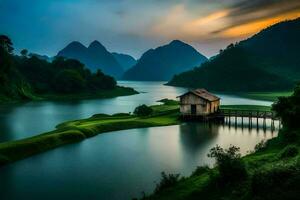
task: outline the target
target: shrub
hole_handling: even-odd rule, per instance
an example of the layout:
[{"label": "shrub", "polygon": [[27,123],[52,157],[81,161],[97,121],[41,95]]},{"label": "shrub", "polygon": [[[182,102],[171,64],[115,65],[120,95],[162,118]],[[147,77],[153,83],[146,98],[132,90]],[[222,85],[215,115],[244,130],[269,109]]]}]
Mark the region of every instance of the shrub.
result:
[{"label": "shrub", "polygon": [[199,166],[193,171],[191,176],[199,176],[209,171],[211,169],[207,166]]},{"label": "shrub", "polygon": [[247,172],[244,164],[242,160],[241,159],[241,155],[239,152],[239,148],[234,146],[230,146],[229,148],[224,150],[224,149],[217,145],[217,146],[211,149],[209,155],[208,153],[208,157],[215,158],[217,167],[218,167],[219,172],[220,180],[222,183],[229,183],[233,181],[236,181],[241,180],[247,176]]},{"label": "shrub", "polygon": [[164,172],[161,173],[161,178],[160,182],[156,185],[155,192],[156,193],[158,193],[165,189],[169,188],[177,184],[180,180],[180,174],[168,174],[168,175]]},{"label": "shrub", "polygon": [[296,156],[298,153],[298,148],[296,146],[292,145],[290,145],[286,146],[279,154],[281,159],[282,158],[287,158]]},{"label": "shrub", "polygon": [[152,108],[144,104],[142,105],[141,105],[135,108],[134,113],[135,114],[139,116],[150,116],[148,115],[152,114],[153,110]]},{"label": "shrub", "polygon": [[256,199],[268,199],[272,200],[279,199],[298,199],[299,195],[300,185],[299,186],[300,178],[300,172],[299,167],[295,166],[288,166],[290,167],[282,166],[277,166],[268,170],[260,171],[255,172],[252,177],[251,182],[251,190],[252,196]]},{"label": "shrub", "polygon": [[256,143],[254,150],[255,148],[255,152],[258,152],[264,150],[266,148],[266,144],[267,144],[266,140],[262,140],[262,141],[257,144]]}]

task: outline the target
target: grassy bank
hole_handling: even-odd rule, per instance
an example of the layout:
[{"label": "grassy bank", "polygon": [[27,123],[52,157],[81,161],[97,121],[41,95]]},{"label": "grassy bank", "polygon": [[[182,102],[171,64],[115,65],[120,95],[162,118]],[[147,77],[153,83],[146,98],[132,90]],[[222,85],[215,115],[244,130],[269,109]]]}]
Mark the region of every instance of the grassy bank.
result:
[{"label": "grassy bank", "polygon": [[277,101],[278,97],[283,96],[290,96],[292,93],[292,91],[285,91],[281,92],[258,92],[238,93],[235,95],[242,97],[257,100],[271,101],[273,102]]},{"label": "grassy bank", "polygon": [[67,144],[78,142],[90,137],[103,133],[113,131],[137,128],[161,126],[174,125],[179,123],[178,118],[179,113],[177,105],[155,105],[157,106],[152,106],[153,112],[150,116],[145,117],[141,117],[134,115],[124,114],[124,113],[112,115],[99,114],[87,119],[71,121],[63,123],[57,126],[56,130],[32,137],[20,140],[0,143],[0,165],[2,165],[36,154]]},{"label": "grassy bank", "polygon": [[257,148],[256,152],[242,158],[242,160],[245,165],[247,173],[247,177],[241,181],[235,182],[233,181],[224,185],[217,182],[218,172],[217,168],[199,168],[189,178],[183,178],[173,185],[146,198],[148,199],[155,200],[183,200],[206,199],[210,200],[223,199],[233,200],[272,199],[298,199],[300,192],[300,145],[299,141],[294,141],[292,144],[288,145],[282,142],[281,137],[270,140],[265,146]]},{"label": "grassy bank", "polygon": [[222,105],[220,108],[224,110],[241,110],[258,111],[271,111],[271,107],[269,106],[253,105]]}]

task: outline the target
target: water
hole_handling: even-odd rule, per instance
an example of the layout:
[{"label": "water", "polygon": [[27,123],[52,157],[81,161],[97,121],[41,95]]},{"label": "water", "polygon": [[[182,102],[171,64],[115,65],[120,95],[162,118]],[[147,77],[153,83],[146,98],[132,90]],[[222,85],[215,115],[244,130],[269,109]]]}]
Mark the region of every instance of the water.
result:
[{"label": "water", "polygon": [[[44,132],[53,130],[57,124],[65,121],[90,117],[94,114],[101,113],[111,114],[121,112],[132,112],[136,106],[143,104],[158,104],[158,100],[165,98],[174,99],[181,94],[187,91],[185,88],[172,87],[163,85],[164,82],[148,82],[126,81],[120,81],[118,84],[134,88],[141,93],[137,95],[127,96],[107,99],[93,100],[70,101],[56,102],[50,101],[34,102],[30,102],[18,105],[0,106],[0,128],[1,132],[0,137],[0,142],[25,138],[31,136]],[[271,105],[271,102],[253,100],[226,95],[220,95],[223,105],[230,104],[246,104],[267,105]]]},{"label": "water", "polygon": [[[232,144],[240,147],[243,155],[252,150],[257,143],[264,139],[268,139],[277,136],[277,129],[273,133],[269,128],[265,131],[261,129],[252,129],[223,125],[207,125],[199,123],[186,123],[180,125],[127,130],[112,132],[99,135],[79,143],[69,145],[46,152],[5,166],[0,169],[0,199],[8,200],[21,199],[103,199],[129,199],[140,196],[141,192],[151,193],[160,177],[162,171],[169,173],[179,173],[185,176],[190,175],[196,166],[205,164],[212,165],[213,161],[206,156],[210,148],[218,144],[223,147],[227,147]],[[93,100],[63,103],[55,102],[34,102],[8,108],[4,106],[1,116],[1,128],[6,128],[6,140],[26,137],[39,132],[52,129],[56,124],[66,120],[86,117],[99,112],[111,113],[132,111],[134,107],[142,103],[151,104],[162,98],[174,98],[185,91],[186,89],[164,86],[156,82],[121,82],[121,84],[132,86],[139,91],[146,92],[138,95],[101,100]],[[222,104],[251,104],[270,105],[272,102],[255,101],[228,96],[222,96]]]}]

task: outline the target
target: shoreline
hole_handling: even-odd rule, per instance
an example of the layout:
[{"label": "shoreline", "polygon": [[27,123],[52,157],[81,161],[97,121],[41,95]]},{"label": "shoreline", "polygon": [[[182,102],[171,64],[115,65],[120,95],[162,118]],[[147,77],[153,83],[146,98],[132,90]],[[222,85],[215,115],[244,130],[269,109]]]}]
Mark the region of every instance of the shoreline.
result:
[{"label": "shoreline", "polygon": [[65,95],[53,94],[45,94],[37,96],[34,96],[34,98],[30,99],[15,100],[15,99],[4,101],[0,101],[0,106],[13,105],[21,104],[31,102],[52,101],[65,101],[80,100],[101,99],[111,98],[124,96],[128,96],[138,94],[140,93],[138,92],[132,88],[128,87],[121,86],[117,86],[115,89],[111,90],[104,90],[98,91],[94,93],[82,93]]},{"label": "shoreline", "polygon": [[[0,143],[0,166],[40,153],[68,144],[79,142],[83,140],[100,134],[109,132],[139,128],[157,127],[162,126],[177,125],[181,123],[179,119],[180,112],[179,111],[179,105],[171,100],[160,100],[164,104],[151,106],[154,112],[150,116],[142,117],[126,113],[119,113],[111,115],[103,114],[96,114],[89,118],[69,121],[58,124],[55,130],[51,131],[27,138],[11,141],[4,142]],[[229,105],[224,107],[242,109],[248,110],[261,108],[262,111],[271,109],[265,106],[247,105]]]},{"label": "shoreline", "polygon": [[98,114],[86,119],[64,122],[57,125],[55,130],[24,139],[0,143],[0,166],[40,153],[68,144],[79,142],[83,140],[103,133],[137,128],[156,127],[161,126],[176,125],[180,123],[178,119],[179,114],[177,105],[161,105],[151,106],[154,111],[153,115],[146,117],[139,117],[125,113],[113,114],[115,115]]}]

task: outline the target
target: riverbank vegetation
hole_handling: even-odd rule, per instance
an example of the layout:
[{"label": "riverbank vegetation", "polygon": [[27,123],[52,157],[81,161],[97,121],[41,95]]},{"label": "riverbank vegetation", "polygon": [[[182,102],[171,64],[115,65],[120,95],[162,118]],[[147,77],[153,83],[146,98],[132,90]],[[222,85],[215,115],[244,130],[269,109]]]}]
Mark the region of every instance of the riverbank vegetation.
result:
[{"label": "riverbank vegetation", "polygon": [[39,100],[48,99],[52,100],[61,99],[65,100],[70,99],[99,98],[112,97],[126,95],[136,94],[138,93],[131,88],[119,87],[113,77],[106,75],[99,70],[95,73],[93,73],[77,60],[71,59],[65,59],[61,57],[57,57],[51,62],[41,59],[36,56],[27,56],[28,50],[22,50],[20,56],[14,54],[12,41],[7,36],[1,35],[0,38],[0,53],[1,57],[0,62],[0,103],[3,103],[28,100]]},{"label": "riverbank vegetation", "polygon": [[[211,199],[250,200],[251,199],[259,200],[263,199],[265,200],[298,199],[300,194],[300,126],[299,122],[300,118],[300,86],[297,86],[293,94],[289,97],[280,97],[277,103],[274,104],[272,108],[282,120],[283,126],[279,133],[278,137],[258,144],[253,153],[241,158],[237,147],[231,147],[225,150],[218,146],[212,149],[208,156],[215,158],[216,164],[215,168],[199,167],[189,178],[181,178],[177,176],[176,182],[173,181],[169,186],[164,185],[164,189],[157,191],[146,199],[170,199],[174,200]],[[174,177],[169,175],[165,175],[165,177]]]}]

